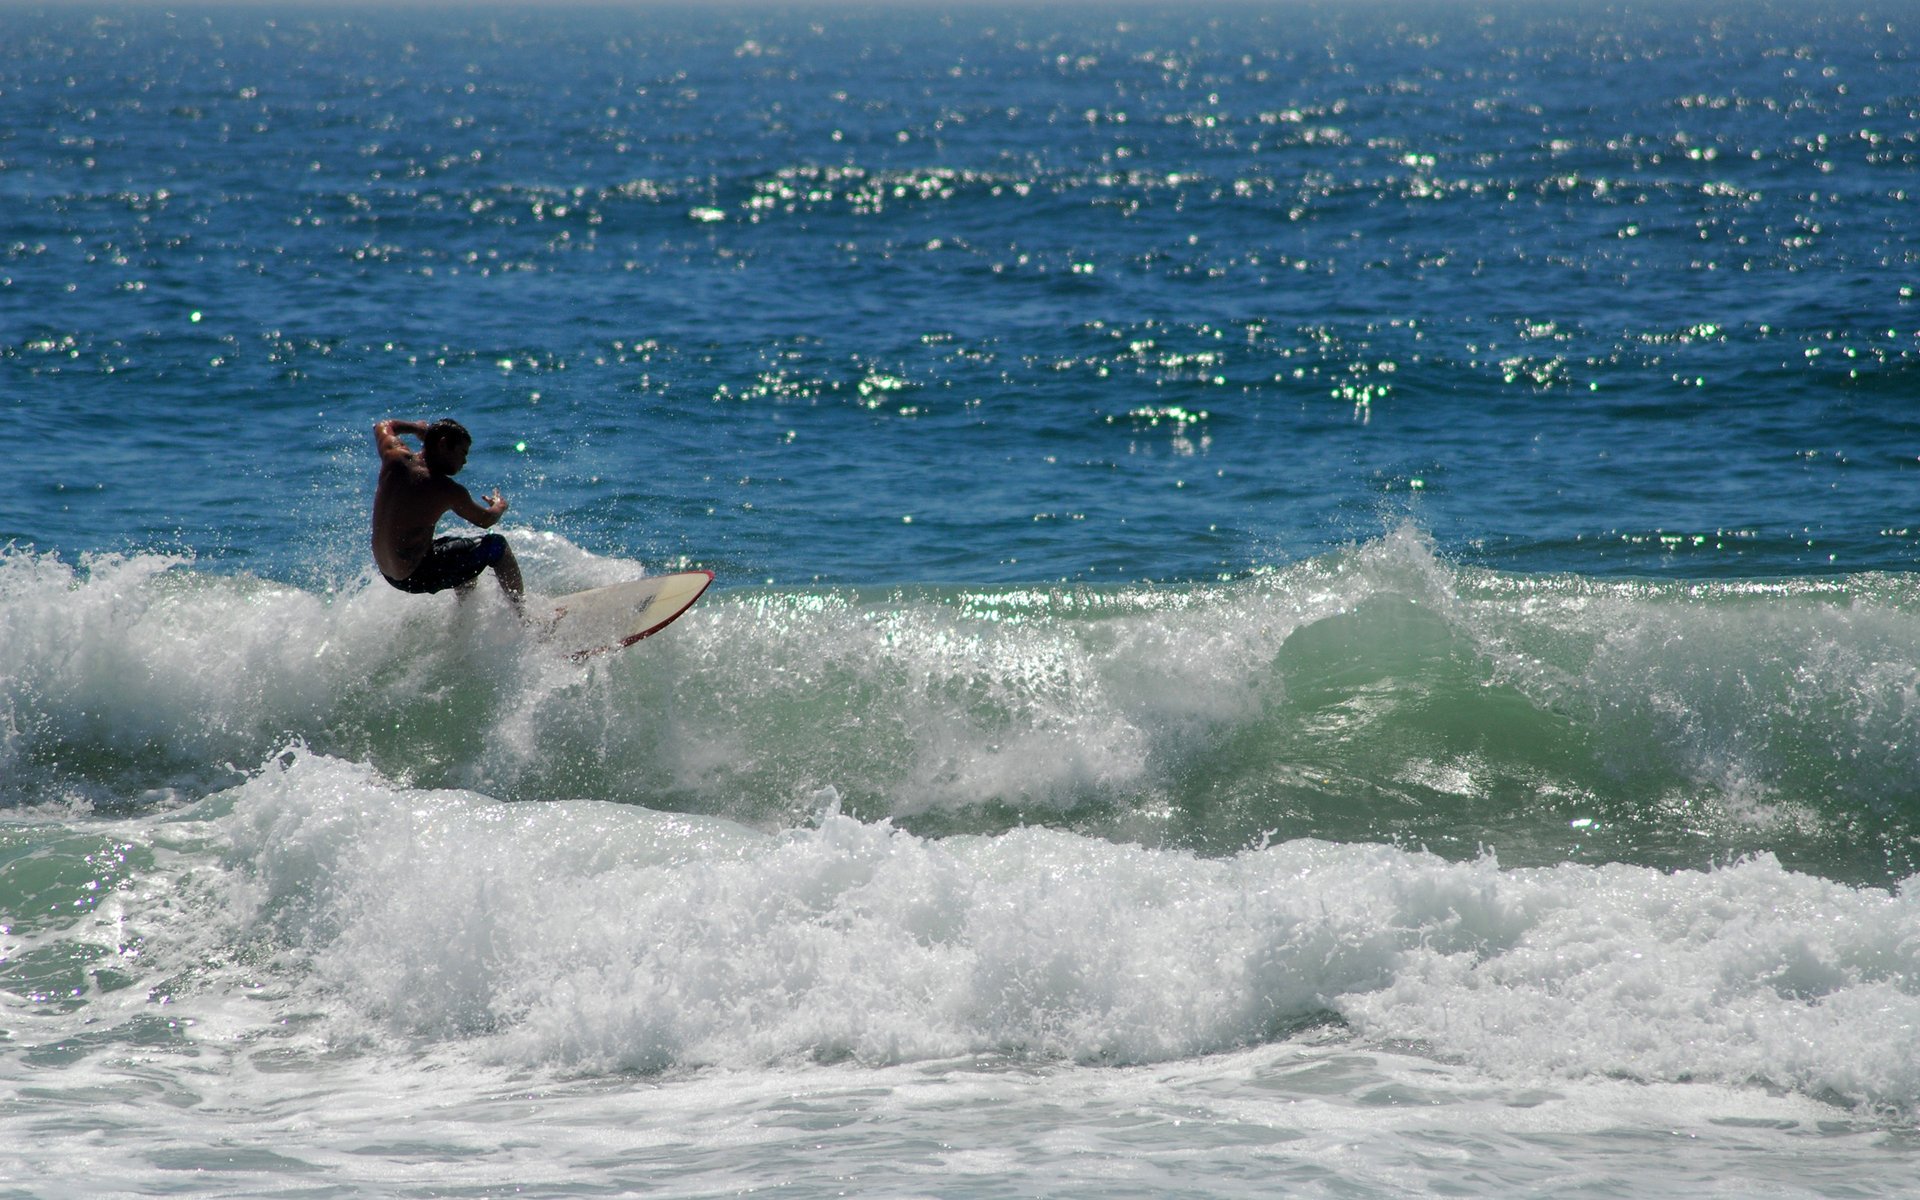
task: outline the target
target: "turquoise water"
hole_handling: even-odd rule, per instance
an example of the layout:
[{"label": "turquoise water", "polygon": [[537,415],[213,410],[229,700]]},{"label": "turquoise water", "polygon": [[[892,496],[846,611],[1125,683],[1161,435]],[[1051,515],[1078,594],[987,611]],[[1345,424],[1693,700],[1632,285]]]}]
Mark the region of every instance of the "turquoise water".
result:
[{"label": "turquoise water", "polygon": [[[1911,8],[1404,5],[1189,9],[101,10],[0,10],[0,437],[17,450],[0,477],[0,1109],[8,1194],[582,1195],[1904,1195],[1919,1160],[1920,591],[1914,583],[1917,116]],[[365,548],[374,419],[457,415],[477,436],[466,481],[513,502],[504,528],[540,595],[691,565],[717,571],[716,589],[659,638],[581,669],[529,640],[496,596],[411,598],[377,581]]]}]

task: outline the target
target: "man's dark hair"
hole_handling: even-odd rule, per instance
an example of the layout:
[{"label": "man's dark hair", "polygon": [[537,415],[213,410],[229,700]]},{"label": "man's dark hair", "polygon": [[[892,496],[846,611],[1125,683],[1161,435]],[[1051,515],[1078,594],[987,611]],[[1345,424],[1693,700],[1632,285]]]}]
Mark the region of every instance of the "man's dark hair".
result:
[{"label": "man's dark hair", "polygon": [[471,445],[472,439],[468,430],[457,421],[450,419],[442,419],[431,424],[423,437],[423,444],[427,446]]}]

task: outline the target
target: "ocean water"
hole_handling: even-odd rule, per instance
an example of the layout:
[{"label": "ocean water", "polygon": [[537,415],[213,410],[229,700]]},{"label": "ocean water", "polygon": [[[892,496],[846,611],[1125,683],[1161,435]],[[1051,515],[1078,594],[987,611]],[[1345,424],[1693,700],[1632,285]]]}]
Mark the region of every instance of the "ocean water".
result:
[{"label": "ocean water", "polygon": [[[0,680],[0,1196],[1906,1196],[1920,1184],[1920,261],[1920,13],[1912,5],[1459,3],[988,7],[0,7]],[[375,419],[450,415],[476,433],[466,482],[509,497],[508,533],[539,596],[694,565],[719,575],[705,600],[657,639],[579,666],[529,637],[495,593],[413,598],[378,581],[365,548]]]}]

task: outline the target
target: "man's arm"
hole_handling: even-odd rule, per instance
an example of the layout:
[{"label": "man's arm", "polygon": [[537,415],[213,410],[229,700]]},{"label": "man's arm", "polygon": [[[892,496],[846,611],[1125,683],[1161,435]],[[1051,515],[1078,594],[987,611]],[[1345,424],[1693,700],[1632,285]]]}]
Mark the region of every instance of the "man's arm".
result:
[{"label": "man's arm", "polygon": [[398,459],[411,458],[415,452],[401,440],[402,434],[424,439],[428,426],[423,422],[394,419],[387,419],[375,423],[373,429],[378,455],[383,463]]},{"label": "man's arm", "polygon": [[497,489],[487,497],[487,504],[483,506],[474,500],[470,493],[462,486],[449,480],[445,483],[452,489],[452,509],[458,516],[481,528],[490,528],[500,520],[508,510],[508,503],[500,494]]}]

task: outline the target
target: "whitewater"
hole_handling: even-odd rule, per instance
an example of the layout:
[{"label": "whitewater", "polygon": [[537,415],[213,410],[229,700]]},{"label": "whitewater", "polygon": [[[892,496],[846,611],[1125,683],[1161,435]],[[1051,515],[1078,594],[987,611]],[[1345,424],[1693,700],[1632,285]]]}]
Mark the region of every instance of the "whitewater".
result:
[{"label": "whitewater", "polygon": [[[1412,529],[1343,554],[1223,585],[1108,590],[738,591],[709,599],[654,643],[580,668],[523,634],[502,601],[410,598],[363,582],[332,595],[202,573],[167,558],[2,559],[8,786],[5,959],[14,1169],[34,1194],[140,1193],[188,1169],[214,1191],[573,1192],[584,1186],[701,1195],[783,1175],[793,1191],[1259,1194],[1277,1181],[1399,1187],[1640,1189],[1675,1169],[1728,1194],[1817,1194],[1806,1164],[1891,1193],[1912,1166],[1920,939],[1897,804],[1914,765],[1897,750],[1914,698],[1902,675],[1875,689],[1871,667],[1912,642],[1920,604],[1904,579],[1769,588],[1534,580],[1447,567]],[[588,582],[630,570],[551,537],[519,534],[544,575]],[[1798,783],[1857,763],[1822,809]],[[1784,651],[1815,631],[1827,677]],[[1794,1188],[1769,1180],[1756,1155],[1796,1161]],[[1740,648],[1742,687],[1704,668]],[[1280,766],[1268,747],[1276,727],[1302,728]],[[1497,740],[1463,704],[1510,717]]]}]

